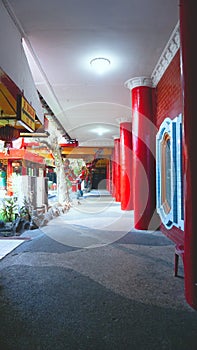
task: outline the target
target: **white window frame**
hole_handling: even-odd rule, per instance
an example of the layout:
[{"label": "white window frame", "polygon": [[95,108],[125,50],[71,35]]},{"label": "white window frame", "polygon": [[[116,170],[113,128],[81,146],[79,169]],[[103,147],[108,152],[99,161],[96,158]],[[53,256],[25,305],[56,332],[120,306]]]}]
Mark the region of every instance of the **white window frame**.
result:
[{"label": "white window frame", "polygon": [[[175,119],[166,118],[162,123],[156,136],[156,200],[157,212],[160,217],[162,222],[167,229],[171,229],[174,225],[184,231],[183,196],[183,187],[182,160],[182,116],[180,113]],[[170,187],[171,196],[169,206],[170,208],[168,212],[167,212],[162,198],[163,196],[162,192],[164,187],[164,179],[166,182],[166,178],[162,175],[165,168],[163,161],[164,161],[163,152],[165,151],[163,147],[165,139],[167,138],[167,135],[170,140],[170,145],[171,173],[171,180]]]}]

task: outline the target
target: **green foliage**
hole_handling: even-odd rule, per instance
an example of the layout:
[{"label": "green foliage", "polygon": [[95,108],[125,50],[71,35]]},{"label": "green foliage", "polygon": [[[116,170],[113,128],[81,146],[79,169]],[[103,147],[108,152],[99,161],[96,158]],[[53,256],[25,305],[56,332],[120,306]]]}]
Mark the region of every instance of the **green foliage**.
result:
[{"label": "green foliage", "polygon": [[16,202],[16,198],[11,197],[2,200],[2,207],[0,211],[1,216],[4,221],[7,222],[11,222],[15,220],[15,214],[17,213],[17,209],[18,207]]},{"label": "green foliage", "polygon": [[2,213],[0,208],[0,221],[4,221],[3,215],[2,214]]},{"label": "green foliage", "polygon": [[29,222],[31,219],[32,207],[30,201],[29,202],[25,196],[23,203],[25,204],[19,209],[19,216],[22,218],[24,218],[28,220]]},{"label": "green foliage", "polygon": [[85,164],[84,160],[82,159],[67,159],[70,161],[70,165],[73,170],[75,175],[78,176],[80,174],[82,166],[86,165]]}]

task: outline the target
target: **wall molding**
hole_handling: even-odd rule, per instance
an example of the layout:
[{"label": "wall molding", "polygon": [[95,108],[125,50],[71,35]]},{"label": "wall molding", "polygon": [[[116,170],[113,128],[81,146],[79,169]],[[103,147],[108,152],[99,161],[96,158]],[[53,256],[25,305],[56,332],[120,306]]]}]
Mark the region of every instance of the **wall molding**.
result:
[{"label": "wall molding", "polygon": [[171,62],[180,47],[180,29],[179,20],[171,35],[169,40],[166,45],[150,77],[144,76],[140,77],[136,77],[128,79],[123,85],[131,91],[133,88],[141,86],[154,87],[156,87],[161,78]]},{"label": "wall molding", "polygon": [[153,71],[151,76],[152,80],[154,86],[158,86],[157,85],[167,68],[177,52],[180,47],[180,31],[179,20],[175,28],[172,33],[170,38],[163,51]]},{"label": "wall molding", "polygon": [[108,147],[113,148],[114,146],[114,140],[110,139],[105,139],[103,140],[98,141],[96,140],[92,140],[81,142],[80,142],[79,146],[82,147]]}]

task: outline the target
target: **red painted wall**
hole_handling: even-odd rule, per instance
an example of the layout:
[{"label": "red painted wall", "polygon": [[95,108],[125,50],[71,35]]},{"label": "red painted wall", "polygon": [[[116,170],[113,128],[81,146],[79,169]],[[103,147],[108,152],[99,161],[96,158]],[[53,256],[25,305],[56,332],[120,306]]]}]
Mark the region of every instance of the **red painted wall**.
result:
[{"label": "red painted wall", "polygon": [[181,83],[180,60],[180,52],[178,51],[174,58],[165,72],[158,84],[156,88],[156,121],[158,128],[165,118],[168,117],[172,119],[176,117],[178,114],[183,112],[183,107],[182,92]]},{"label": "red painted wall", "polygon": [[[181,83],[180,60],[180,51],[178,51],[174,58],[165,72],[158,84],[156,88],[156,124],[159,129],[161,124],[166,117],[173,119],[181,113],[183,113],[183,104]],[[178,228],[174,227],[170,230],[166,229],[164,225],[161,225],[161,231],[173,241],[179,244],[183,244],[184,240],[184,232]]]}]

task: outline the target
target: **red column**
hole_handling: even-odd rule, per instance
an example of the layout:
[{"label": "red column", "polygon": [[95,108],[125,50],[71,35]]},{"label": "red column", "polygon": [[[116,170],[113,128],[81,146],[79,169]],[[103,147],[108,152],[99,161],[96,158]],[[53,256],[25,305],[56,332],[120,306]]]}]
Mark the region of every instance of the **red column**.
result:
[{"label": "red column", "polygon": [[183,120],[184,126],[184,189],[185,209],[184,232],[185,236],[184,249],[184,271],[185,293],[186,299],[190,306],[197,309],[197,217],[196,213],[197,201],[197,178],[196,157],[197,139],[196,132],[197,128],[196,109],[196,93],[197,71],[197,54],[195,50],[196,34],[196,3],[192,0],[180,0],[180,37],[181,55],[182,77],[184,116]]},{"label": "red column", "polygon": [[156,229],[154,218],[156,206],[156,183],[155,179],[156,175],[155,168],[155,151],[156,131],[154,117],[154,99],[155,91],[152,87],[152,82],[150,78],[143,77],[141,78],[134,78],[127,82],[127,87],[129,87],[131,91],[132,101],[132,126],[133,148],[133,177],[134,199],[134,227],[141,230]]},{"label": "red column", "polygon": [[114,138],[114,153],[115,171],[115,177],[114,181],[115,189],[115,200],[118,202],[120,202],[120,168],[120,138]]},{"label": "red column", "polygon": [[110,191],[110,161],[108,161],[106,168],[106,187],[107,191],[111,192]]},{"label": "red column", "polygon": [[111,156],[110,163],[110,192],[112,195],[113,180],[112,176],[114,175],[112,173],[113,161]]},{"label": "red column", "polygon": [[132,174],[132,140],[131,125],[131,121],[120,121],[120,189],[121,205],[121,209],[124,210],[132,210],[133,208],[133,201]]},{"label": "red column", "polygon": [[13,171],[12,164],[12,160],[8,160],[7,173],[7,195],[9,196],[13,196],[13,186],[12,175]]},{"label": "red column", "polygon": [[112,171],[111,178],[111,193],[112,197],[115,197],[115,183],[114,185],[115,177],[115,167],[114,163],[115,165],[114,160],[114,148],[112,153],[111,160],[111,173]]},{"label": "red column", "polygon": [[27,169],[24,164],[24,162],[22,159],[22,175],[27,175]]}]

